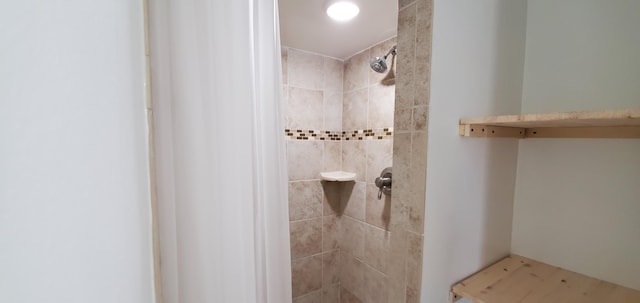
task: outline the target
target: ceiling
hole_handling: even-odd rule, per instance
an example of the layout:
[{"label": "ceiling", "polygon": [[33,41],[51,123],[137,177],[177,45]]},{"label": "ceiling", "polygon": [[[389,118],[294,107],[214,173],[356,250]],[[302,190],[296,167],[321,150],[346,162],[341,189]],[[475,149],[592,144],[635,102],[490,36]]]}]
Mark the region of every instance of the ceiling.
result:
[{"label": "ceiling", "polygon": [[398,0],[350,0],[360,6],[360,13],[353,20],[341,23],[332,20],[326,14],[326,10],[329,0],[279,0],[280,30],[282,45],[312,52],[340,59],[345,59],[380,42],[396,35],[398,4]]}]

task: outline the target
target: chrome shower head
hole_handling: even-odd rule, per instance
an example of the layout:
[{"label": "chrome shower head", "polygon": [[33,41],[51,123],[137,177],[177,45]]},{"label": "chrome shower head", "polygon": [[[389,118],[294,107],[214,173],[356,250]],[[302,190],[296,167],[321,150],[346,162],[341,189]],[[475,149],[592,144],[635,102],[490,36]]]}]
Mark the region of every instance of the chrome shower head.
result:
[{"label": "chrome shower head", "polygon": [[376,57],[370,60],[370,65],[373,70],[379,73],[384,73],[387,69],[387,67],[386,60],[390,53],[391,54],[395,56],[397,52],[397,50],[396,46],[393,46],[389,51],[387,54],[382,57]]},{"label": "chrome shower head", "polygon": [[373,70],[379,73],[383,73],[387,69],[387,65],[385,59],[387,58],[380,57],[376,57],[370,60],[370,65]]}]

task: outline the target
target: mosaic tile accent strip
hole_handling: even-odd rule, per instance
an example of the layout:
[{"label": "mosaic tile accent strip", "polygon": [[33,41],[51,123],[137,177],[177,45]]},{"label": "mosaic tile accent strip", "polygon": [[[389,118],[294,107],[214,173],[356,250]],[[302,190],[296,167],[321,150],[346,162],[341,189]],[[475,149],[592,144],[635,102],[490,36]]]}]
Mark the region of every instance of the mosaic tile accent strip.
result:
[{"label": "mosaic tile accent strip", "polygon": [[381,128],[379,129],[368,129],[345,131],[328,131],[289,129],[285,129],[285,135],[287,140],[315,140],[338,141],[361,140],[377,140],[392,139],[393,135],[393,128]]}]

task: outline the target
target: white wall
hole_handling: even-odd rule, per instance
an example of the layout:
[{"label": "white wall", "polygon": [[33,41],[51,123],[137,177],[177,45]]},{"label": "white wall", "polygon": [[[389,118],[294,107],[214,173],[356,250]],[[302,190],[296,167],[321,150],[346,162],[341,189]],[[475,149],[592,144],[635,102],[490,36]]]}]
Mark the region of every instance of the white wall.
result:
[{"label": "white wall", "polygon": [[[640,289],[640,186],[640,140],[594,139],[540,139],[521,141],[519,151],[512,247],[512,252],[633,288]],[[525,113],[550,111],[616,109],[640,106],[640,13],[640,2],[621,0],[610,1],[588,0],[536,0],[528,3],[526,54],[522,108]]]},{"label": "white wall", "polygon": [[428,153],[425,234],[423,261],[422,303],[447,303],[450,287],[456,282],[508,254],[510,249],[513,199],[517,157],[518,141],[510,139],[477,139],[461,138],[457,132],[458,119],[465,116],[516,113],[520,111],[521,89],[524,59],[526,8],[526,1],[499,0],[487,1],[455,0],[436,0],[434,9],[432,74]]},{"label": "white wall", "polygon": [[80,1],[65,0],[61,1],[3,1],[0,5],[0,277],[0,302],[153,302],[152,272],[144,82],[142,1]]}]

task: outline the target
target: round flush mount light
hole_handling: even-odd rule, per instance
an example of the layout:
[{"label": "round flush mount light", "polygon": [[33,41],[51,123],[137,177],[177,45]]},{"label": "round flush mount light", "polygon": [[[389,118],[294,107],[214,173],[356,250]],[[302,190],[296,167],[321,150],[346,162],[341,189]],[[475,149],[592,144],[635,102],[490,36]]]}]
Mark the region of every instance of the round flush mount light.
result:
[{"label": "round flush mount light", "polygon": [[327,15],[333,19],[342,22],[350,20],[357,16],[359,13],[359,7],[355,4],[351,2],[345,1],[339,1],[330,4],[327,9]]}]

